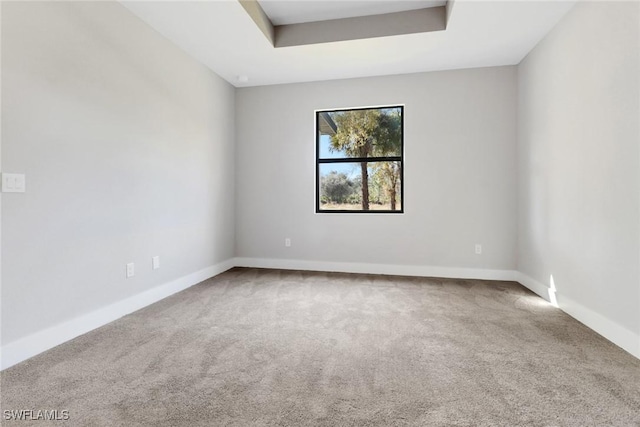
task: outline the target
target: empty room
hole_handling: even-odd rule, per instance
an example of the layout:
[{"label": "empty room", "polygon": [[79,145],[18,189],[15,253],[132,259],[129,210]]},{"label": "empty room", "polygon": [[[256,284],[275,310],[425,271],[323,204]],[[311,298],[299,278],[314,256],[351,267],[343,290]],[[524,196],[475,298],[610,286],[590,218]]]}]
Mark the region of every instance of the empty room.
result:
[{"label": "empty room", "polygon": [[0,1],[1,158],[0,233],[0,425],[142,426],[640,426],[640,1],[296,0],[112,1]]}]

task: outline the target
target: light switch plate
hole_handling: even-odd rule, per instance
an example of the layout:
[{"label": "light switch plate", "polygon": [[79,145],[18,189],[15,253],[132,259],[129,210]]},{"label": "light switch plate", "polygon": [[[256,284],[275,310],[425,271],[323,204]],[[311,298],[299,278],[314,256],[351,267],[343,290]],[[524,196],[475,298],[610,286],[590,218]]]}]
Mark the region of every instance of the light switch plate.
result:
[{"label": "light switch plate", "polygon": [[24,193],[26,190],[26,179],[24,174],[2,173],[2,192],[13,192]]}]

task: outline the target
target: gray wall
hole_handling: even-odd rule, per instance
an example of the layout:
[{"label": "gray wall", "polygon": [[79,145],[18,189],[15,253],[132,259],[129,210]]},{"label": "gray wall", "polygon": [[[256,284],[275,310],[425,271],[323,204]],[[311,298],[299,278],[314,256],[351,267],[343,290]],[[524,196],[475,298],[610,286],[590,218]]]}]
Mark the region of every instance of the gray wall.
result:
[{"label": "gray wall", "polygon": [[[116,2],[2,2],[2,172],[27,173],[27,192],[23,194],[3,194],[2,213],[2,314],[3,344],[234,257],[234,88],[182,52]],[[136,262],[136,277],[125,280],[125,263]],[[161,256],[161,269],[151,270],[151,256]]]},{"label": "gray wall", "polygon": [[581,306],[637,334],[640,330],[639,220],[640,168],[639,51],[639,4],[635,2],[580,2],[528,56],[519,67],[519,138],[518,153],[519,189],[518,271],[548,286],[552,274],[557,289],[559,303],[571,311],[570,305]]},{"label": "gray wall", "polygon": [[[27,194],[2,194],[2,345],[234,257],[251,258],[517,270],[548,286],[552,274],[562,303],[575,303],[637,335],[640,331],[640,211],[639,4],[580,2],[519,67],[504,67],[240,89],[236,90],[168,42],[115,2],[2,2],[2,172],[27,173]],[[314,109],[405,104],[405,215],[314,214]],[[136,277],[124,279],[125,263],[136,262]],[[151,271],[150,257],[160,255],[162,269]],[[484,254],[475,256],[474,244],[483,243]],[[292,238],[292,248],[284,248],[284,237]]]},{"label": "gray wall", "polygon": [[[236,100],[237,161],[236,166],[236,244],[239,257],[339,262],[497,269],[515,269],[516,225],[516,67],[490,68],[238,89]],[[397,104],[405,103],[405,215],[315,214],[314,190],[315,166],[314,109]],[[475,243],[483,244],[483,255],[475,255]],[[284,248],[284,237],[292,238],[292,247]]]}]

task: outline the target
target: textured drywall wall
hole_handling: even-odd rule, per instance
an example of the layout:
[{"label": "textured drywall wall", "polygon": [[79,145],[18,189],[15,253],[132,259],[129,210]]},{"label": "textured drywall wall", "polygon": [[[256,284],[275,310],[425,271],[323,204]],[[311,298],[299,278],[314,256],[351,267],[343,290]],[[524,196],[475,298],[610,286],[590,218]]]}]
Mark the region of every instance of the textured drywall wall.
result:
[{"label": "textured drywall wall", "polygon": [[[27,193],[18,194],[3,193],[2,214],[2,344],[6,344],[47,327],[79,316],[234,257],[234,88],[169,42],[116,2],[2,2],[2,172],[26,173]],[[135,262],[135,277],[125,280],[125,263]],[[160,256],[161,269],[151,270],[151,256]]]},{"label": "textured drywall wall", "polygon": [[518,161],[519,193],[518,270],[549,287],[552,275],[561,307],[564,301],[587,313],[592,312],[636,334],[640,333],[640,276],[639,272],[640,220],[639,198],[640,190],[640,131],[639,4],[635,2],[581,2],[572,9],[558,25],[528,56],[519,67]]},{"label": "textured drywall wall", "polygon": [[[237,89],[236,105],[237,164],[236,171],[236,243],[238,257],[404,265],[434,266],[510,270],[515,267],[516,225],[516,67],[489,68]],[[401,215],[365,214],[315,214],[315,149],[314,110],[322,109],[404,104],[405,142],[405,213]],[[475,255],[475,243],[483,244],[483,255]],[[292,239],[292,247],[284,247],[285,236]]]}]

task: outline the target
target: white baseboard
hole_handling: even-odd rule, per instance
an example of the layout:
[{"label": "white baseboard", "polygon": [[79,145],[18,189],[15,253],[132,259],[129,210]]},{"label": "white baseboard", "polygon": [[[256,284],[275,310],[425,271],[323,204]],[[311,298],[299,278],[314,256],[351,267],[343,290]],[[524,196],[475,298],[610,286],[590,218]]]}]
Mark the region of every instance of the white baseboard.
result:
[{"label": "white baseboard", "polygon": [[[233,258],[133,296],[90,313],[51,327],[0,347],[0,371],[38,354],[158,301],[219,274],[233,267],[245,267],[376,274],[490,280],[516,281],[548,301],[552,301],[557,295],[549,287],[520,272],[509,270],[500,270],[404,265],[373,264],[254,258]],[[559,308],[636,357],[640,359],[640,336],[605,317],[558,293],[557,298]]]},{"label": "white baseboard", "polygon": [[549,291],[550,287],[543,284],[524,274],[520,272],[516,272],[514,280],[538,295],[550,303]]},{"label": "white baseboard", "polygon": [[516,281],[615,344],[636,357],[640,359],[640,336],[605,317],[581,305],[561,294],[557,294],[555,288],[541,283],[521,272],[510,270],[498,270],[402,265],[330,262],[278,259],[250,258],[235,258],[237,267],[247,267],[283,269],[377,274],[468,279]]},{"label": "white baseboard", "polygon": [[393,275],[425,277],[432,277],[487,280],[500,280],[511,281],[515,280],[516,272],[511,270],[472,269],[468,268],[441,267],[410,265],[377,264],[363,263],[329,262],[300,260],[253,258],[235,258],[236,266],[241,267],[267,268],[297,270],[333,272]]},{"label": "white baseboard", "polygon": [[38,354],[140,309],[219,274],[235,266],[233,258],[164,284],[92,312],[51,327],[2,346],[0,350],[0,371]]},{"label": "white baseboard", "polygon": [[565,296],[558,294],[558,302],[559,306],[562,310],[602,336],[636,357],[640,359],[640,335],[633,332],[613,321]]},{"label": "white baseboard", "polygon": [[640,336],[615,322],[565,296],[561,293],[556,293],[548,286],[539,282],[525,274],[517,271],[516,280],[521,284],[548,301],[552,300],[549,296],[554,295],[557,300],[557,305],[560,309],[613,343],[620,347],[634,356],[640,359]]}]

